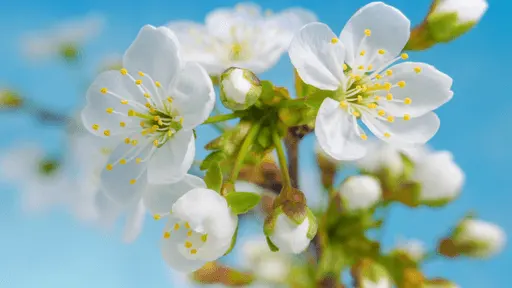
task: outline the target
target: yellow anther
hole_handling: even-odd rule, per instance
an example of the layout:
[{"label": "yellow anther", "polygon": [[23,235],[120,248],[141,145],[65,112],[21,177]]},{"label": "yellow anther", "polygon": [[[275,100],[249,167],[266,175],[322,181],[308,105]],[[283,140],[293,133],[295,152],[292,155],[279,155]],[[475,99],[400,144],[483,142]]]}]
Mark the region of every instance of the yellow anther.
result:
[{"label": "yellow anther", "polygon": [[363,50],[360,52],[360,56],[365,56],[366,52],[367,51]]},{"label": "yellow anther", "polygon": [[380,55],[383,55],[387,52],[385,50],[381,49],[379,49],[378,52]]},{"label": "yellow anther", "polygon": [[159,141],[155,139],[153,142],[154,147],[155,146],[158,146],[159,145]]},{"label": "yellow anther", "polygon": [[157,125],[153,125],[151,128],[152,132],[156,132],[159,128],[159,126]]},{"label": "yellow anther", "polygon": [[123,68],[121,70],[120,68],[120,72],[122,75],[126,75],[128,73],[127,69]]},{"label": "yellow anther", "polygon": [[335,37],[331,39],[331,43],[334,44],[338,43],[339,42],[338,38]]},{"label": "yellow anther", "polygon": [[133,117],[131,116],[135,116],[135,111],[133,110],[129,110],[128,112],[128,116]]},{"label": "yellow anther", "polygon": [[392,88],[392,84],[388,82],[384,83],[384,89],[386,90],[390,90]]},{"label": "yellow anther", "polygon": [[190,229],[187,233],[187,236],[190,237],[191,237],[193,233]]},{"label": "yellow anther", "polygon": [[404,104],[407,104],[408,105],[412,103],[412,99],[408,97],[407,96],[404,100]]},{"label": "yellow anther", "polygon": [[136,158],[135,160],[136,164],[140,164],[142,161],[142,159],[140,158]]},{"label": "yellow anther", "polygon": [[378,113],[379,116],[384,116],[385,115],[385,111],[383,110],[379,110]]},{"label": "yellow anther", "polygon": [[111,164],[107,164],[106,166],[106,170],[111,171],[113,169],[113,165]]},{"label": "yellow anther", "polygon": [[406,86],[406,82],[404,81],[399,81],[397,84],[400,88],[404,88]]},{"label": "yellow anther", "polygon": [[361,65],[359,66],[358,67],[359,70],[363,70],[366,68],[362,65]]},{"label": "yellow anther", "polygon": [[386,96],[386,100],[390,101],[393,100],[393,95],[390,93],[389,92]]},{"label": "yellow anther", "polygon": [[121,122],[119,123],[120,127],[125,127],[126,125],[126,123],[125,122]]},{"label": "yellow anther", "polygon": [[145,123],[146,122],[142,121],[139,123],[142,128],[146,127],[145,126]]},{"label": "yellow anther", "polygon": [[125,105],[128,104],[128,100],[121,100],[120,103]]},{"label": "yellow anther", "polygon": [[343,69],[345,72],[348,68],[348,65],[347,64],[343,64]]},{"label": "yellow anther", "polygon": [[183,125],[184,118],[182,116],[179,121],[180,125]]},{"label": "yellow anther", "polygon": [[97,131],[99,129],[99,125],[97,124],[93,124],[92,127],[92,129]]},{"label": "yellow anther", "polygon": [[143,72],[139,71],[138,73],[142,78],[145,74]]},{"label": "yellow anther", "polygon": [[102,94],[106,94],[108,91],[108,89],[106,88],[101,88],[100,91]]},{"label": "yellow anther", "polygon": [[188,222],[185,222],[184,226],[188,229],[190,229],[191,228]]},{"label": "yellow anther", "polygon": [[138,140],[135,140],[135,139],[131,141],[132,146],[136,146],[138,144]]},{"label": "yellow anther", "polygon": [[109,114],[113,113],[114,109],[112,108],[108,108],[107,107],[106,112]]},{"label": "yellow anther", "polygon": [[165,232],[163,237],[167,239],[170,238],[171,234],[170,232]]},{"label": "yellow anther", "polygon": [[360,95],[358,95],[357,98],[357,102],[359,102],[359,103],[363,101],[363,97]]},{"label": "yellow anther", "polygon": [[354,111],[353,110],[352,115],[356,117],[360,117],[360,113],[358,111]]},{"label": "yellow anther", "polygon": [[368,108],[373,109],[377,108],[378,105],[375,103],[369,103],[367,106]]},{"label": "yellow anther", "polygon": [[157,111],[152,107],[150,108],[149,109],[150,114],[151,113],[155,113]]},{"label": "yellow anther", "polygon": [[382,79],[382,75],[378,74],[376,74],[375,78],[379,80]]},{"label": "yellow anther", "polygon": [[173,102],[173,98],[169,96],[168,98],[167,96],[167,100],[170,104],[171,103]]},{"label": "yellow anther", "polygon": [[415,66],[414,71],[419,74],[422,70],[422,68],[420,67],[416,67]]},{"label": "yellow anther", "polygon": [[161,87],[161,83],[159,81],[155,81],[155,85],[158,87]]},{"label": "yellow anther", "polygon": [[411,116],[408,114],[404,114],[403,119],[407,121],[411,119]]},{"label": "yellow anther", "polygon": [[372,65],[368,65],[367,71],[368,70],[372,70],[373,68],[373,66]]},{"label": "yellow anther", "polygon": [[104,130],[104,135],[106,136],[110,136],[110,130]]},{"label": "yellow anther", "polygon": [[366,134],[362,133],[360,136],[362,140],[367,140],[368,138]]},{"label": "yellow anther", "polygon": [[129,144],[131,140],[130,138],[125,138],[124,141],[125,144]]},{"label": "yellow anther", "polygon": [[385,134],[384,132],[384,137],[389,138],[391,137],[391,134],[387,132]]},{"label": "yellow anther", "polygon": [[394,117],[390,115],[390,116],[387,117],[387,121],[392,123],[393,121],[394,123]]},{"label": "yellow anther", "polygon": [[150,94],[148,93],[144,93],[144,97],[146,98],[150,98]]},{"label": "yellow anther", "polygon": [[125,165],[127,163],[126,159],[122,159],[118,162],[122,165]]},{"label": "yellow anther", "polygon": [[409,57],[409,55],[407,53],[403,53],[402,55],[401,53],[401,57],[403,60],[407,60]]},{"label": "yellow anther", "polygon": [[370,29],[365,29],[364,34],[365,32],[365,35],[369,37],[369,35],[370,37],[372,33]]},{"label": "yellow anther", "polygon": [[196,254],[197,252],[197,250],[195,249],[191,249],[190,252],[192,254]]},{"label": "yellow anther", "polygon": [[146,104],[145,102],[145,107],[150,108],[152,107],[150,103],[148,101]]},{"label": "yellow anther", "polygon": [[374,97],[375,101],[379,101],[381,97],[380,96],[376,96]]},{"label": "yellow anther", "polygon": [[177,222],[174,226],[174,230],[179,230],[180,228],[179,222],[178,224]]},{"label": "yellow anther", "polygon": [[171,131],[170,129],[167,133],[169,137],[171,137],[173,133],[172,129]]},{"label": "yellow anther", "polygon": [[387,76],[392,76],[393,74],[392,70],[387,70],[386,73]]},{"label": "yellow anther", "polygon": [[148,134],[149,132],[150,134],[151,129],[146,129],[142,131],[141,134],[142,135],[144,136]]},{"label": "yellow anther", "polygon": [[348,105],[346,101],[340,101],[339,104],[340,102],[339,106],[342,108],[346,108]]},{"label": "yellow anther", "polygon": [[206,242],[208,238],[208,235],[206,234],[202,235],[201,238],[202,242]]},{"label": "yellow anther", "polygon": [[157,115],[158,116],[154,116],[153,119],[155,121],[159,121],[160,119],[161,118]]},{"label": "yellow anther", "polygon": [[135,81],[135,84],[138,85],[142,84],[142,80],[139,79]]},{"label": "yellow anther", "polygon": [[157,214],[154,214],[153,217],[154,220],[160,220],[161,219],[161,215]]},{"label": "yellow anther", "polygon": [[136,183],[136,179],[131,179],[129,183],[132,185],[134,185]]},{"label": "yellow anther", "polygon": [[362,85],[362,92],[366,92],[368,90],[368,86],[366,85]]}]

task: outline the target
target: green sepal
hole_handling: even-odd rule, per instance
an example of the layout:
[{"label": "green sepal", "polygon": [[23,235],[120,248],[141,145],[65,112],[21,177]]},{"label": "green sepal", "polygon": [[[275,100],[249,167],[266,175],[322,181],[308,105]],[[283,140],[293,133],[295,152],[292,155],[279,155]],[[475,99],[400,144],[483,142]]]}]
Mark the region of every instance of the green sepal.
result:
[{"label": "green sepal", "polygon": [[281,215],[283,213],[281,207],[277,207],[279,208],[275,208],[271,213],[269,213],[265,219],[263,227],[263,231],[266,236],[270,236],[273,234],[275,226],[276,221],[279,215]]},{"label": "green sepal", "polygon": [[271,131],[269,127],[263,127],[259,132],[257,139],[258,142],[261,146],[264,149],[268,148],[272,143],[271,135]]},{"label": "green sepal", "polygon": [[205,175],[204,180],[207,186],[207,188],[216,191],[220,193],[220,189],[222,185],[223,181],[223,176],[220,167],[218,163],[212,163],[208,169]]},{"label": "green sepal", "polygon": [[232,211],[236,214],[242,214],[246,213],[252,209],[260,202],[261,198],[259,194],[248,192],[233,192],[226,195],[226,200]]},{"label": "green sepal", "polygon": [[429,16],[427,20],[428,28],[431,36],[435,41],[447,43],[459,37],[470,30],[476,23],[475,21],[471,21],[464,23],[459,23],[458,16],[457,12],[449,12],[447,13],[436,13]]},{"label": "green sepal", "polygon": [[310,240],[314,238],[317,232],[318,228],[318,224],[315,216],[313,212],[308,208],[307,209],[307,216],[309,224],[308,230],[307,233],[307,238],[310,239]]},{"label": "green sepal", "polygon": [[325,99],[329,97],[333,94],[331,91],[324,91],[320,90],[309,96],[305,97],[305,104],[311,108],[318,110]]},{"label": "green sepal", "polygon": [[421,203],[423,205],[434,208],[438,208],[443,207],[452,202],[455,198],[441,198],[443,199],[427,200],[422,200]]},{"label": "green sepal", "polygon": [[336,243],[332,243],[326,246],[319,260],[317,275],[316,276],[318,280],[323,278],[330,277],[340,275],[345,265],[349,264],[349,256],[344,251],[342,246]]},{"label": "green sepal", "polygon": [[237,241],[237,237],[239,225],[237,223],[237,226],[233,235],[232,238],[230,245],[230,246],[226,252],[225,252],[224,256],[228,254],[232,251],[235,246]]},{"label": "green sepal", "polygon": [[[305,196],[302,192],[297,189],[292,188],[294,192],[291,194],[283,194],[288,196],[285,198],[279,200],[279,204],[282,208],[283,213],[291,220],[298,225],[302,224],[306,217],[307,217],[308,209]],[[280,192],[283,193],[284,191]]]},{"label": "green sepal", "polygon": [[209,169],[212,164],[218,163],[226,159],[226,156],[224,152],[219,150],[211,153],[203,160],[200,166],[200,170],[204,171],[205,170]]},{"label": "green sepal", "polygon": [[266,240],[269,248],[272,252],[276,252],[279,251],[279,248],[272,242],[268,236],[267,235]]},{"label": "green sepal", "polygon": [[393,198],[402,203],[410,207],[416,207],[420,205],[421,189],[421,184],[413,181],[404,181],[398,186]]}]

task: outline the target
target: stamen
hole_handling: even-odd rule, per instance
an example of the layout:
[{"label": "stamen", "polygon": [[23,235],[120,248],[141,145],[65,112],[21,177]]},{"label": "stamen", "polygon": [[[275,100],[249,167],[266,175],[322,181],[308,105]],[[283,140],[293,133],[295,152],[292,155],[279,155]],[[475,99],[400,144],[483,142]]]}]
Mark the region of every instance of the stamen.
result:
[{"label": "stamen", "polygon": [[383,134],[385,136],[383,137],[390,138],[391,136],[391,134],[387,132]]},{"label": "stamen", "polygon": [[125,127],[126,125],[126,123],[124,122],[120,122],[120,127]]},{"label": "stamen", "polygon": [[92,129],[97,131],[99,129],[99,125],[97,124],[93,124],[92,127]]},{"label": "stamen", "polygon": [[338,43],[340,41],[335,37],[331,39],[331,43],[334,44]]},{"label": "stamen", "polygon": [[347,64],[343,64],[343,69],[345,72],[348,68],[348,65]]},{"label": "stamen", "polygon": [[125,144],[129,144],[131,140],[131,139],[127,137],[127,138],[124,139]]},{"label": "stamen", "polygon": [[100,91],[102,94],[106,94],[108,91],[108,89],[106,88],[101,88]]},{"label": "stamen", "polygon": [[161,219],[161,215],[157,214],[154,214],[153,217],[154,220],[160,220]]},{"label": "stamen", "polygon": [[203,242],[207,242],[208,236],[209,235],[205,234],[201,236],[202,243]]},{"label": "stamen", "polygon": [[165,232],[163,237],[167,239],[170,238],[171,234],[170,232]]},{"label": "stamen", "polygon": [[379,110],[378,113],[379,116],[384,116],[385,115],[385,111],[383,110]]},{"label": "stamen", "polygon": [[161,83],[159,81],[155,81],[155,83],[156,87],[160,88],[161,87]]},{"label": "stamen", "polygon": [[360,52],[360,56],[365,56],[366,52],[367,51],[363,50]]},{"label": "stamen", "polygon": [[362,133],[360,136],[362,140],[367,140],[368,138],[366,134]]},{"label": "stamen", "polygon": [[124,165],[126,164],[126,159],[120,159],[119,164]]},{"label": "stamen", "polygon": [[392,76],[393,74],[392,70],[387,70],[386,73],[387,76]]},{"label": "stamen", "polygon": [[142,159],[140,158],[136,158],[135,162],[136,160],[136,164],[140,164],[142,161]]},{"label": "stamen", "polygon": [[122,75],[126,75],[128,73],[127,69],[123,68],[121,70],[120,68],[120,72]]},{"label": "stamen", "polygon": [[411,119],[411,116],[408,114],[404,114],[403,118],[406,122],[407,121]]},{"label": "stamen", "polygon": [[131,179],[129,183],[132,185],[134,185],[135,184],[137,180],[135,179]]},{"label": "stamen", "polygon": [[131,141],[132,146],[136,146],[138,142],[136,139],[135,139]]},{"label": "stamen", "polygon": [[402,55],[400,56],[403,60],[407,60],[409,57],[410,56],[406,53],[402,53],[404,54],[400,54]]},{"label": "stamen", "polygon": [[372,33],[370,29],[365,29],[365,31],[364,32],[367,37],[371,36]]},{"label": "stamen", "polygon": [[180,228],[179,222],[178,224],[177,222],[174,226],[174,230],[179,230]]},{"label": "stamen", "polygon": [[108,137],[109,135],[110,137],[110,130],[104,130],[104,135]]},{"label": "stamen", "polygon": [[187,241],[184,243],[184,246],[187,248],[191,248],[193,246],[191,242]]},{"label": "stamen", "polygon": [[143,72],[139,71],[138,74],[142,77],[144,77],[145,74]]},{"label": "stamen", "polygon": [[348,105],[346,101],[340,101],[340,105],[338,105],[342,108],[347,108]]},{"label": "stamen", "polygon": [[393,100],[393,95],[390,93],[389,92],[386,96],[386,100],[390,101]]},{"label": "stamen", "polygon": [[121,100],[120,103],[124,105],[128,104],[129,103],[128,100]]},{"label": "stamen", "polygon": [[404,81],[399,81],[397,84],[400,88],[404,88],[406,86],[406,82]]},{"label": "stamen", "polygon": [[404,104],[408,105],[412,103],[412,99],[408,97],[406,97],[403,102],[404,102]]},{"label": "stamen", "polygon": [[111,171],[113,169],[113,165],[111,164],[107,164],[106,166],[106,170]]},{"label": "stamen", "polygon": [[379,49],[378,52],[378,54],[383,55],[387,52],[386,51],[382,49]]},{"label": "stamen", "polygon": [[137,85],[141,85],[142,84],[142,80],[138,79],[135,81],[136,86]]},{"label": "stamen", "polygon": [[422,70],[422,68],[420,67],[415,67],[414,70],[418,75]]},{"label": "stamen", "polygon": [[197,252],[197,250],[195,249],[191,249],[190,253],[192,254],[196,254]]},{"label": "stamen", "polygon": [[394,122],[394,117],[390,115],[390,116],[387,117],[387,121],[391,123]]}]

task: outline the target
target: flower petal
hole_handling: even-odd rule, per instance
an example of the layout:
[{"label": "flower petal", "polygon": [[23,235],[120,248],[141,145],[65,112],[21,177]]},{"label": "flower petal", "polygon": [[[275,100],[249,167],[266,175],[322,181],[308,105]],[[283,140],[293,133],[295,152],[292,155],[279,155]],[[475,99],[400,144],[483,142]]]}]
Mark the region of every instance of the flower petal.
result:
[{"label": "flower petal", "polygon": [[[315,14],[308,10],[300,8],[290,8],[278,13],[274,14],[268,17],[266,23],[267,27],[272,27],[279,31],[279,38],[274,40],[282,41],[284,47],[288,47],[293,37],[304,25],[317,21],[317,18]],[[266,29],[263,31],[267,31]]]},{"label": "flower petal", "polygon": [[172,184],[149,184],[146,192],[144,193],[143,198],[145,206],[154,214],[159,214],[168,213],[171,209],[173,204],[182,196],[189,191],[195,188],[207,188],[205,183],[200,177],[188,174],[180,181]]},{"label": "flower petal", "polygon": [[430,140],[435,135],[438,130],[440,125],[440,121],[437,115],[432,112],[430,112],[422,116],[416,118],[412,118],[407,121],[400,118],[396,118],[393,123],[392,123],[363,115],[363,122],[368,127],[371,132],[381,139],[389,143],[400,146],[401,145],[406,145],[423,144]]},{"label": "flower petal", "polygon": [[145,175],[147,167],[147,162],[143,161],[137,164],[137,158],[144,160],[150,156],[153,147],[148,140],[140,138],[139,133],[134,133],[130,138],[138,141],[140,143],[135,146],[123,142],[117,146],[110,156],[108,161],[107,168],[111,168],[111,170],[103,169],[101,173],[101,185],[106,195],[115,203],[122,206],[133,204],[139,200],[147,184],[147,178]]},{"label": "flower petal", "polygon": [[418,117],[438,108],[450,100],[453,95],[451,88],[453,80],[447,75],[439,71],[432,66],[424,63],[404,62],[390,68],[394,75],[383,78],[382,81],[386,81],[392,83],[396,83],[400,81],[405,81],[406,85],[402,88],[398,87],[391,88],[390,92],[395,100],[403,100],[408,97],[412,102],[406,106],[404,103],[386,101],[384,97],[379,103],[387,113],[394,116],[401,117],[405,114],[409,114],[412,117]]},{"label": "flower petal", "polygon": [[309,245],[310,241],[307,237],[307,233],[309,228],[309,219],[307,218],[299,225],[298,225],[287,217],[285,214],[282,214],[277,217],[275,224],[274,231],[270,237],[272,241],[282,252],[298,254],[305,250]]},{"label": "flower petal", "polygon": [[182,179],[185,176],[192,165],[195,154],[195,139],[192,130],[181,130],[174,135],[169,141],[159,148],[157,148],[148,165],[148,181],[153,184],[175,183]]},{"label": "flower petal", "polygon": [[123,237],[123,241],[130,243],[134,241],[139,235],[142,229],[145,219],[146,209],[144,206],[143,201],[139,201],[133,208],[132,206],[130,213],[127,218],[124,230]]},{"label": "flower petal", "polygon": [[179,75],[171,85],[170,89],[173,100],[172,107],[179,111],[180,115],[184,117],[183,124],[183,128],[187,130],[191,130],[206,120],[212,112],[215,100],[215,93],[212,82],[209,76],[203,68],[199,64],[190,62],[185,64]]},{"label": "flower petal", "polygon": [[180,49],[179,43],[173,32],[168,27],[160,27],[156,28],[150,25],[145,25],[140,31],[135,40],[127,50],[123,58],[123,64],[130,73],[142,72],[149,75],[153,81],[160,81],[165,88],[175,77],[180,69],[181,65],[180,57],[179,53]]},{"label": "flower petal", "polygon": [[334,44],[331,42],[336,36],[327,25],[320,23],[310,23],[305,26],[296,34],[291,43],[289,49],[289,55],[293,65],[304,82],[311,85],[324,90],[336,90],[344,81],[345,77],[343,71],[343,66],[345,58],[345,50],[343,45],[339,42]]},{"label": "flower petal", "polygon": [[340,108],[338,102],[330,98],[326,98],[323,102],[318,112],[315,127],[315,134],[318,140],[320,147],[331,157],[338,160],[355,160],[363,157],[366,153],[366,148],[363,141],[356,133],[353,126],[353,117]]},{"label": "flower petal", "polygon": [[[400,53],[409,39],[410,31],[410,21],[400,11],[393,7],[380,2],[374,2],[365,6],[354,14],[342,30],[340,37],[341,42],[345,45],[346,51],[346,61],[350,66],[355,67],[362,65],[366,66],[370,64],[376,69],[380,67],[394,58]],[[365,32],[368,28],[371,32],[371,36],[366,37]],[[381,48],[386,52],[382,55],[378,53]],[[363,56],[361,54],[362,50],[366,51]]]},{"label": "flower petal", "polygon": [[233,36],[242,31],[237,31],[239,27],[253,26],[257,20],[261,20],[261,15],[253,13],[255,9],[246,9],[247,6],[243,7],[237,11],[237,9],[221,8],[214,10],[207,15],[205,21],[209,34],[214,36],[229,43],[233,42]]}]

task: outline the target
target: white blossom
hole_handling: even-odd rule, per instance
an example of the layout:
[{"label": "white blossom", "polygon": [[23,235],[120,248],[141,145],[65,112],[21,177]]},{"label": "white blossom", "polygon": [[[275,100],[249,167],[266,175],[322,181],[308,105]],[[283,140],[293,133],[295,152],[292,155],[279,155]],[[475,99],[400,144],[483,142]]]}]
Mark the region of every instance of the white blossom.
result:
[{"label": "white blossom", "polygon": [[174,183],[182,179],[192,165],[195,153],[195,140],[193,129],[206,120],[213,108],[215,96],[212,83],[206,72],[197,63],[185,62],[181,59],[180,45],[172,31],[165,27],[156,28],[147,24],[140,31],[138,35],[123,57],[123,68],[119,71],[107,71],[100,74],[87,91],[87,105],[82,112],[82,120],[85,127],[93,134],[104,139],[116,139],[119,143],[112,153],[101,175],[101,185],[110,199],[122,206],[134,205],[140,200],[148,182],[153,183]]},{"label": "white blossom", "polygon": [[485,258],[493,256],[501,252],[505,246],[506,236],[502,228],[492,223],[489,223],[481,220],[473,219],[466,219],[458,226],[452,239],[456,245],[461,245],[469,247],[463,250],[468,256]]},{"label": "white blossom", "polygon": [[302,223],[298,224],[293,221],[286,216],[286,214],[282,213],[277,216],[272,233],[269,237],[274,245],[279,248],[280,252],[298,254],[304,251],[308,247],[311,240],[308,236],[308,231],[310,228],[310,223],[308,217],[305,218]]},{"label": "white blossom", "polygon": [[358,167],[366,172],[377,174],[385,170],[389,171],[392,175],[397,176],[401,175],[404,170],[404,165],[400,150],[393,146],[381,141],[373,141],[368,147],[368,151],[363,158],[357,160],[356,164]]},{"label": "white blossom", "polygon": [[255,274],[257,280],[274,283],[280,283],[285,280],[290,272],[291,264],[291,259],[286,254],[278,252],[272,252],[269,248],[265,239],[263,238],[253,238],[243,243],[241,255],[245,265],[249,270]]},{"label": "white blossom", "polygon": [[392,144],[402,146],[426,143],[439,129],[439,118],[432,111],[450,100],[454,94],[451,90],[452,79],[428,64],[413,62],[408,62],[392,65],[395,61],[408,59],[408,54],[400,54],[410,36],[410,21],[398,10],[381,2],[373,2],[360,9],[348,22],[338,38],[327,25],[320,23],[310,23],[303,27],[292,40],[289,51],[290,58],[299,75],[304,82],[323,90],[335,91],[333,98],[327,97],[321,105],[316,119],[315,134],[323,150],[334,158],[341,160],[353,160],[362,158],[366,153],[367,147],[365,141],[368,137],[360,126],[361,121],[377,137]]},{"label": "white blossom", "polygon": [[262,14],[260,6],[250,3],[241,3],[232,8],[220,8],[211,12],[205,17],[205,24],[186,21],[172,22],[167,26],[173,30],[184,47],[184,59],[197,62],[204,66],[210,75],[219,75],[226,69],[230,67],[238,67],[248,69],[256,73],[261,73],[272,67],[286,50],[294,33],[305,24],[316,20],[316,15],[306,10],[298,8],[291,8],[275,14],[268,13]]},{"label": "white blossom", "polygon": [[347,210],[354,211],[368,209],[375,205],[382,197],[382,189],[379,180],[371,176],[363,175],[358,175],[347,178],[340,187],[339,194]]}]

